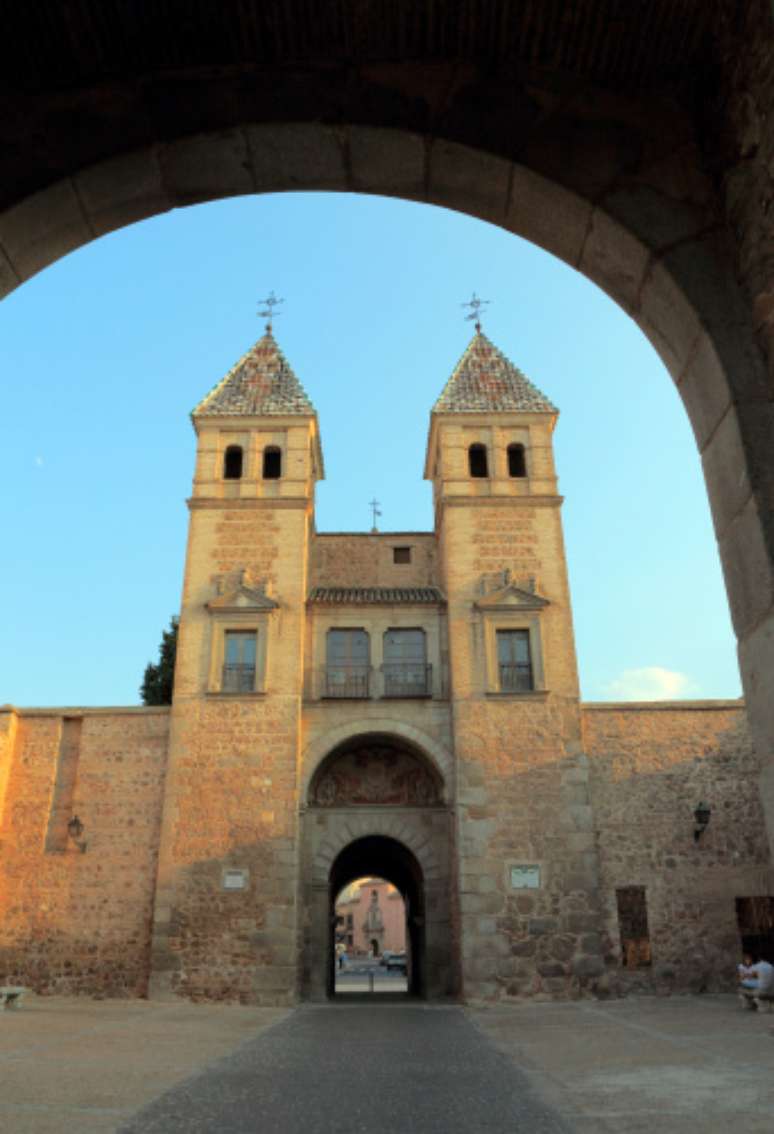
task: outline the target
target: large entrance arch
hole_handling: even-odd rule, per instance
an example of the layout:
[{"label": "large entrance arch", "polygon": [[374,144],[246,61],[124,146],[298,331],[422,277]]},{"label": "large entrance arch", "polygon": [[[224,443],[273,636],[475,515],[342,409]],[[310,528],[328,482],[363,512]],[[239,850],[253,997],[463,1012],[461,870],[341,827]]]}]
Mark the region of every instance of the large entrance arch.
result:
[{"label": "large entrance arch", "polygon": [[421,751],[402,738],[379,733],[349,737],[328,754],[313,775],[301,816],[302,858],[300,905],[302,913],[302,995],[320,999],[334,991],[334,901],[344,886],[358,878],[371,875],[380,877],[397,887],[406,905],[410,963],[410,994],[432,998],[453,995],[458,991],[458,960],[452,903],[452,820],[440,774]]},{"label": "large entrance arch", "polygon": [[425,949],[425,890],[423,873],[417,858],[404,844],[393,838],[380,835],[372,835],[356,839],[341,851],[331,867],[329,885],[329,937],[326,962],[327,973],[326,986],[329,996],[335,992],[334,941],[335,903],[337,896],[346,885],[366,875],[379,877],[395,886],[401,894],[406,912],[406,932],[408,963],[408,994],[421,997],[425,995],[426,966]]}]

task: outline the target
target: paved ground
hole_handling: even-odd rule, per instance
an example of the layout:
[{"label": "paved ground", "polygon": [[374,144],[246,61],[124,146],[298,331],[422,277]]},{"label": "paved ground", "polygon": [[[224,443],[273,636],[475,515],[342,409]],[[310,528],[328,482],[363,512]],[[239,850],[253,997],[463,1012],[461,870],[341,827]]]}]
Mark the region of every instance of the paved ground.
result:
[{"label": "paved ground", "polygon": [[472,1009],[387,1002],[306,1006],[294,1012],[210,1005],[29,997],[20,1011],[0,1013],[0,1134],[52,1134],[75,1129],[81,1134],[215,1134],[476,1134],[608,1134],[696,1134],[771,1134],[774,1129],[774,1015],[743,1012],[733,997],[708,997],[528,1005]]},{"label": "paved ground", "polygon": [[570,1004],[532,1004],[476,1010],[470,1014],[481,1030],[526,1072],[536,1092],[569,1120],[577,1134],[730,1134],[774,1134],[774,1014],[746,1012],[734,996],[704,996],[664,999],[646,998]]}]

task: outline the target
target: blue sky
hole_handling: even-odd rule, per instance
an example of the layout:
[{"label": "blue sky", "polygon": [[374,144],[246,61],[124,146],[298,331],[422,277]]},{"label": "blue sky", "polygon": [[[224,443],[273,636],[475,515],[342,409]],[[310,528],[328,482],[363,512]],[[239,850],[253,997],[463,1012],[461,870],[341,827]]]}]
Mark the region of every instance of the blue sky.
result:
[{"label": "blue sky", "polygon": [[64,258],[0,304],[0,370],[4,398],[0,432],[0,482],[4,487],[0,580],[5,598],[0,651],[0,701],[24,705],[134,704],[145,663],[155,657],[162,629],[179,606],[194,448],[189,411],[262,332],[257,302],[272,289],[285,298],[275,335],[319,412],[327,476],[317,493],[318,530],[368,530],[372,496],[381,501],[383,531],[432,528],[430,486],[421,479],[429,410],[472,335],[461,305],[474,291],[491,301],[483,322],[486,333],[561,410],[555,439],[583,698],[590,700],[654,697],[737,697],[740,693],[734,643],[698,455],[678,396],[658,357],[634,323],[587,280],[540,250],[490,225],[435,207],[353,195],[279,194],[230,200],[174,212],[114,233]]}]

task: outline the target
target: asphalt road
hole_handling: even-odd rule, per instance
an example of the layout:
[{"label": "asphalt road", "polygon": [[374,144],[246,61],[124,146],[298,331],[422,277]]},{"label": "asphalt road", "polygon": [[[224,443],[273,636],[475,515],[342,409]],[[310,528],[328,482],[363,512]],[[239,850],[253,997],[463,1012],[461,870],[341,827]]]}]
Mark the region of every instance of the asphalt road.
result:
[{"label": "asphalt road", "polygon": [[526,1078],[456,1006],[366,1004],[305,1006],[220,1061],[156,1100],[121,1128],[121,1134],[339,1134],[569,1134],[571,1128],[533,1095]]}]

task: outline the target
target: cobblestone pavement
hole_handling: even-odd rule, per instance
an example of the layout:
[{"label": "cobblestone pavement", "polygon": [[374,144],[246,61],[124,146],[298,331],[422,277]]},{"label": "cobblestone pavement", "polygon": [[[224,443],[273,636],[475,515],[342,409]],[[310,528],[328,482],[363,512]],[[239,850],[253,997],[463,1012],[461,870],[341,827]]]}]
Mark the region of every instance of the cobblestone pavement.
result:
[{"label": "cobblestone pavement", "polygon": [[473,1025],[460,1007],[427,1006],[410,1003],[306,1006],[226,1059],[152,1104],[122,1129],[127,1134],[253,1134],[264,1131],[288,1134],[468,1134],[477,1130],[489,1134],[563,1134],[571,1129],[534,1095],[525,1076]]}]

